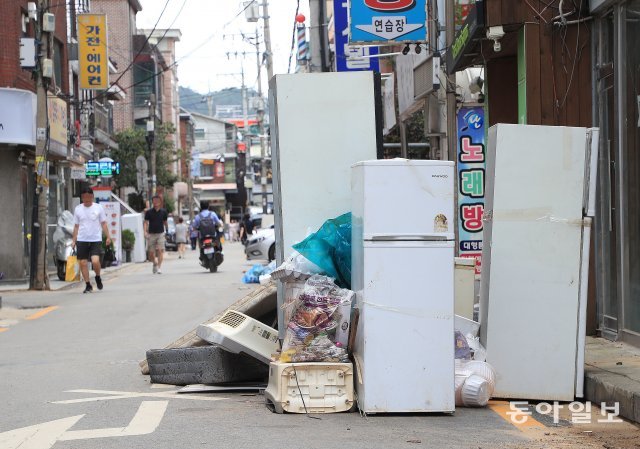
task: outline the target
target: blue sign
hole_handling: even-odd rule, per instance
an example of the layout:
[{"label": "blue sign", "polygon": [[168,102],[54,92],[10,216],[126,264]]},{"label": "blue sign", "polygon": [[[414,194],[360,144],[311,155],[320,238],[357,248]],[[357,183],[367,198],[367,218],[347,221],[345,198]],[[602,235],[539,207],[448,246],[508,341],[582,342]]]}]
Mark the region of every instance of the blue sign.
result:
[{"label": "blue sign", "polygon": [[377,57],[368,57],[374,55],[378,55],[378,47],[366,47],[348,44],[348,4],[347,0],[334,0],[335,49],[336,57],[336,71],[340,72],[349,71],[379,71],[379,61]]},{"label": "blue sign", "polygon": [[367,44],[391,44],[399,42],[409,42],[413,43],[426,42],[427,38],[427,21],[426,0],[350,0],[350,9],[349,42]]},{"label": "blue sign", "polygon": [[457,113],[458,160],[458,187],[459,227],[458,231],[459,241],[459,256],[464,257],[474,258],[476,262],[476,274],[480,275],[481,269],[482,248],[483,240],[483,225],[485,186],[485,166],[486,158],[485,145],[484,110],[482,106],[475,106],[471,107],[462,107]]}]

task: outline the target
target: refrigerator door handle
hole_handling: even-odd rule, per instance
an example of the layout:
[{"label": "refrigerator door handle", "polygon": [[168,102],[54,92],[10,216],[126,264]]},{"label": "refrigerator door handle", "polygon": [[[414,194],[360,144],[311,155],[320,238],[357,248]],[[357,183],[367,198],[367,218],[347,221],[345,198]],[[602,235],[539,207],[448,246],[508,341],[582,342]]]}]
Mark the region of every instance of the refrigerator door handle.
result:
[{"label": "refrigerator door handle", "polygon": [[445,241],[452,240],[452,237],[446,234],[437,234],[433,233],[433,234],[388,234],[375,234],[365,235],[364,238],[366,240],[377,241],[435,241],[433,240],[441,241]]},{"label": "refrigerator door handle", "polygon": [[587,132],[586,152],[587,156],[585,163],[585,179],[584,200],[583,209],[586,216],[593,217],[595,216],[595,206],[596,194],[597,178],[598,158],[600,145],[599,132],[599,128],[590,128]]}]

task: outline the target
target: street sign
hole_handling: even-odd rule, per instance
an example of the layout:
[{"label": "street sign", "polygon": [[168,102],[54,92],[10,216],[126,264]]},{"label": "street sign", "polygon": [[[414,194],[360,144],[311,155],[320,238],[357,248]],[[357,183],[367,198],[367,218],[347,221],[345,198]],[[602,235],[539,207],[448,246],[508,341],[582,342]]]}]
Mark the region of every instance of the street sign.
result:
[{"label": "street sign", "polygon": [[148,168],[148,165],[145,157],[141,155],[136,158],[136,167],[138,171],[146,172]]},{"label": "street sign", "polygon": [[334,0],[335,49],[336,55],[336,71],[340,72],[349,71],[359,71],[366,70],[379,71],[379,61],[377,57],[370,57],[378,54],[378,48],[354,45],[350,45],[348,41],[349,30],[348,23],[348,4],[347,0]]},{"label": "street sign", "polygon": [[349,32],[349,43],[389,45],[395,43],[410,43],[427,42],[427,0],[351,0],[349,14],[350,19]]}]

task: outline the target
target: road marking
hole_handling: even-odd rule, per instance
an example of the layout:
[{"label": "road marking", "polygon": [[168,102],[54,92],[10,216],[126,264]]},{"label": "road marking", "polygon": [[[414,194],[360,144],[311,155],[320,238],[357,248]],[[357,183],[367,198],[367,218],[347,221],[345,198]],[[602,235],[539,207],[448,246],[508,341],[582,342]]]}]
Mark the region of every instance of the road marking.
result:
[{"label": "road marking", "polygon": [[143,401],[135,415],[128,426],[119,428],[111,428],[71,431],[67,431],[58,438],[59,441],[64,441],[127,436],[133,436],[146,435],[154,432],[159,425],[167,409],[168,401]]},{"label": "road marking", "polygon": [[35,320],[59,308],[59,306],[49,306],[27,317],[26,316],[26,320]]},{"label": "road marking", "polygon": [[94,390],[81,389],[75,390],[64,391],[67,393],[81,393],[103,395],[94,397],[51,402],[55,404],[71,404],[104,401],[119,399],[138,398],[152,398],[175,399],[187,399],[205,401],[214,401],[223,400],[227,398],[205,396],[199,395],[179,394],[175,391],[148,392],[144,393],[120,391]]},{"label": "road marking", "polygon": [[545,426],[531,416],[524,416],[525,420],[523,423],[514,422],[511,417],[507,412],[514,412],[510,407],[510,403],[505,401],[489,401],[489,408],[499,415],[506,421],[514,426],[523,432],[531,428],[544,428]]},{"label": "road marking", "polygon": [[79,421],[84,415],[79,415],[38,424],[9,431],[0,434],[0,447],[4,449],[48,449],[53,446],[56,442],[65,432]]},{"label": "road marking", "polygon": [[7,327],[0,327],[0,333],[8,331],[10,329]]}]

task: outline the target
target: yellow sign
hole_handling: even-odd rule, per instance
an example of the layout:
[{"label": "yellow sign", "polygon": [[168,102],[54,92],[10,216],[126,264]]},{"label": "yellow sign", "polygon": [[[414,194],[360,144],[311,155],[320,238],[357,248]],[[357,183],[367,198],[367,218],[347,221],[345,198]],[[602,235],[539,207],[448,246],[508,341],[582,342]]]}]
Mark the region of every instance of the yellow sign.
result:
[{"label": "yellow sign", "polygon": [[78,26],[80,86],[83,89],[99,89],[103,90],[109,88],[109,76],[107,46],[107,34],[106,15],[102,14],[79,14],[77,18]]},{"label": "yellow sign", "polygon": [[50,140],[54,142],[58,143],[64,147],[66,156],[66,148],[68,144],[68,130],[67,107],[67,103],[60,98],[48,96],[48,112],[49,126]]}]

